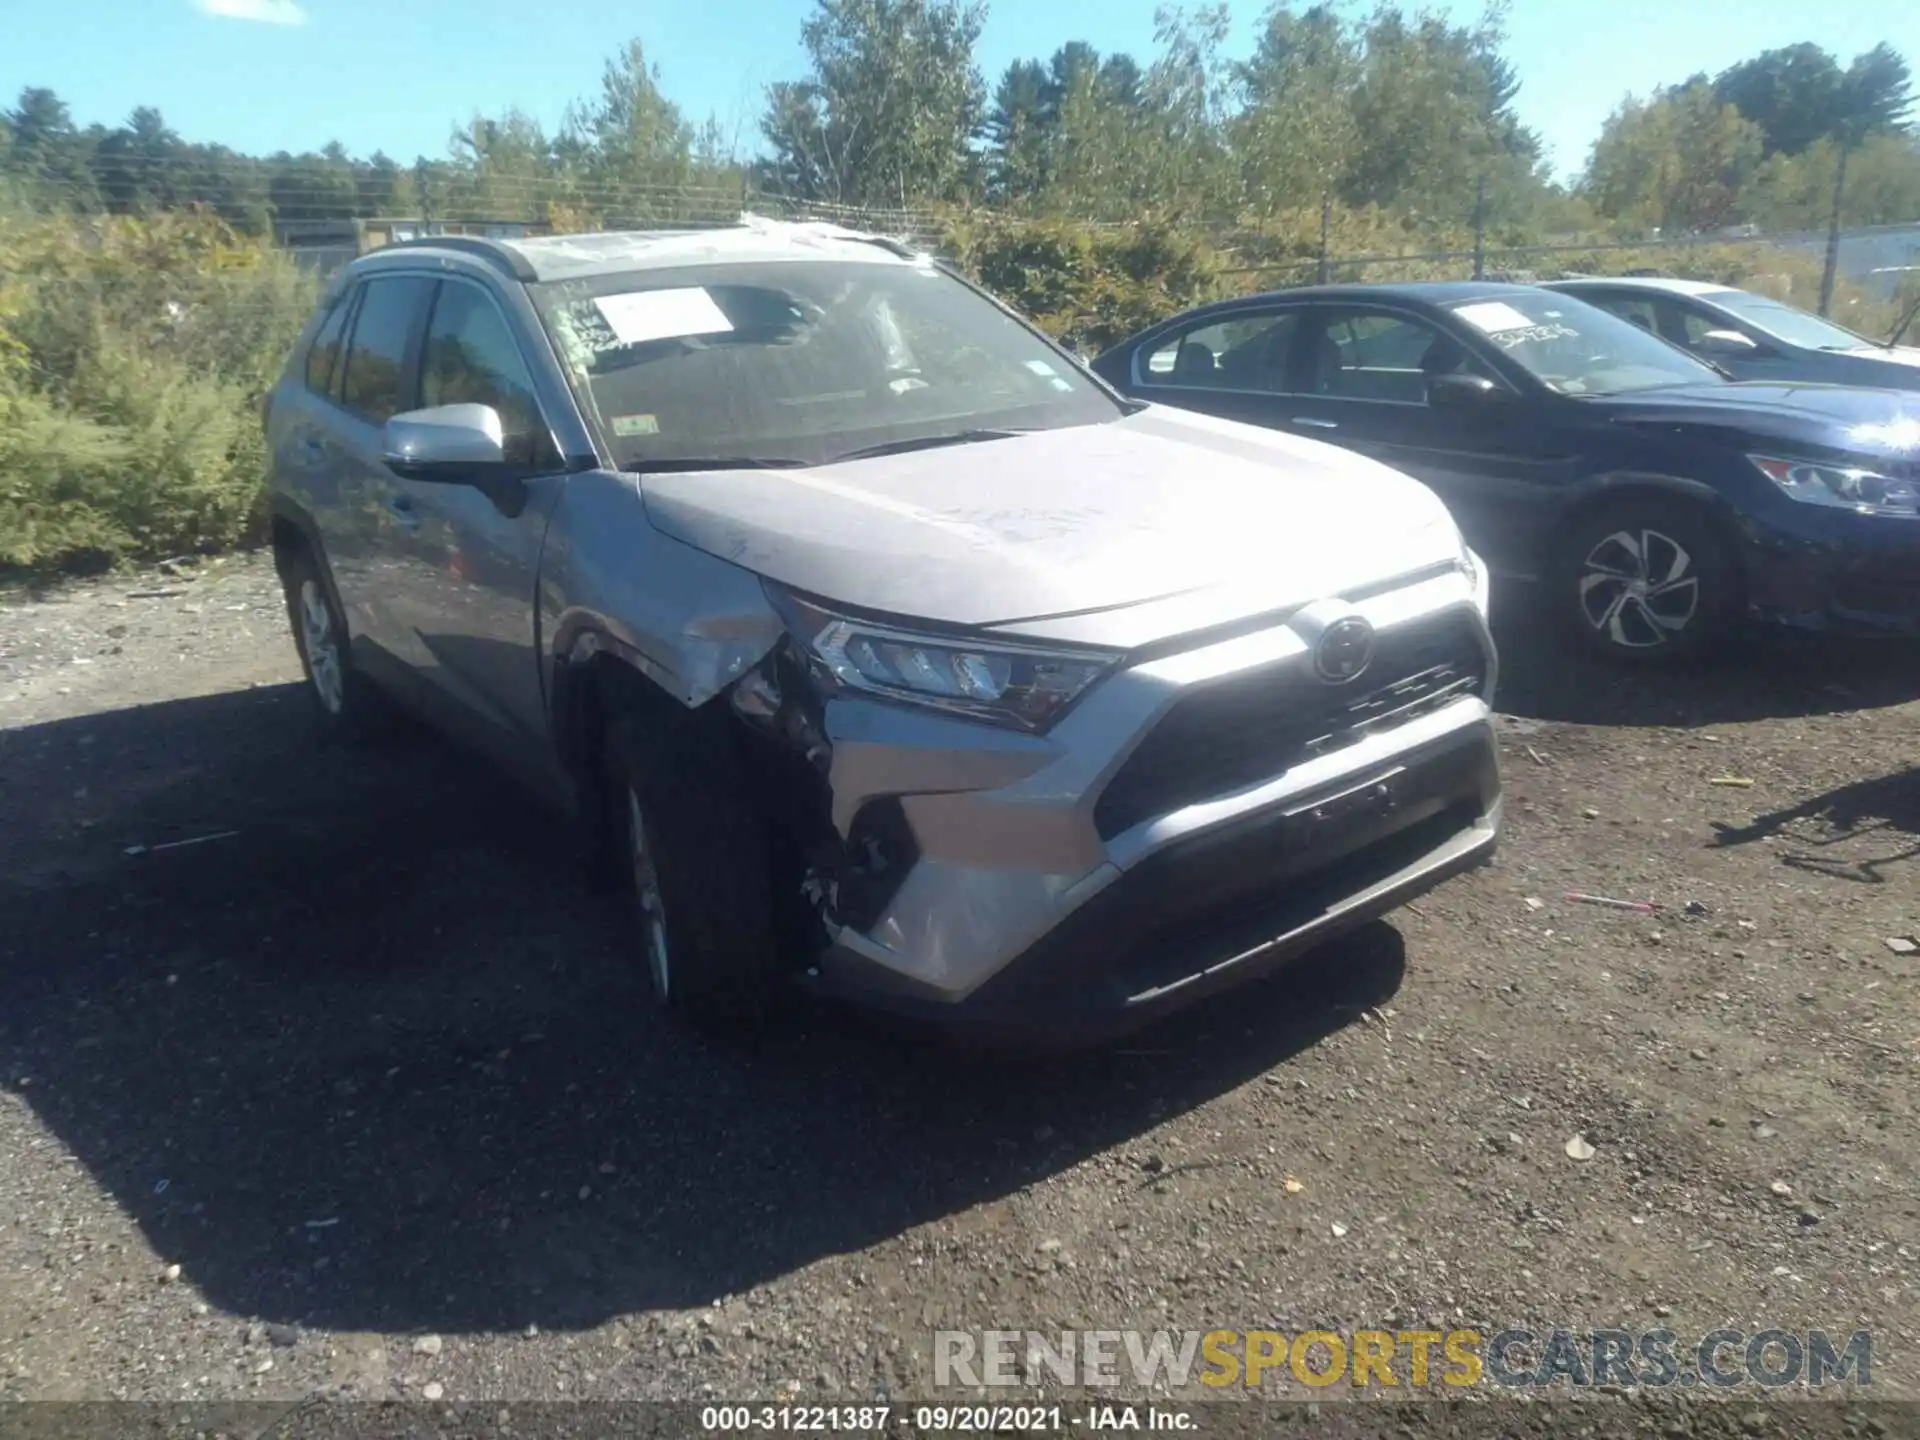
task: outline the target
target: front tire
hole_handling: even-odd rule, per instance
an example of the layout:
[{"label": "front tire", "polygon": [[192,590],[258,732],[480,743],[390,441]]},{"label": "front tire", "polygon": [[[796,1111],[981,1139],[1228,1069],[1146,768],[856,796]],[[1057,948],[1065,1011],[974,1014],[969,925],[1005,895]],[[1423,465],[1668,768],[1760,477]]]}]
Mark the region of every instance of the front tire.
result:
[{"label": "front tire", "polygon": [[768,826],[743,777],[731,734],[702,713],[662,714],[663,705],[616,714],[607,727],[606,812],[624,849],[624,866],[639,954],[654,1001],[670,1011],[701,1022],[750,1023],[762,1018],[778,973]]},{"label": "front tire", "polygon": [[1555,605],[1583,646],[1607,660],[1636,665],[1667,664],[1703,656],[1726,639],[1743,609],[1742,577],[1730,548],[1706,510],[1659,494],[1622,495],[1576,517],[1561,535],[1551,576]]}]

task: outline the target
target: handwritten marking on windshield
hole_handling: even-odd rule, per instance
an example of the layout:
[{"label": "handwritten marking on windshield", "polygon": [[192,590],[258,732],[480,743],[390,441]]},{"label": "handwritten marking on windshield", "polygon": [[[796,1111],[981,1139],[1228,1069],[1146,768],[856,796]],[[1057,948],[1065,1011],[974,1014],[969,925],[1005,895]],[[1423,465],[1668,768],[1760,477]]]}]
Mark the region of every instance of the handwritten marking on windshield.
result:
[{"label": "handwritten marking on windshield", "polygon": [[1578,330],[1563,324],[1528,325],[1525,329],[1501,330],[1490,335],[1491,339],[1505,350],[1527,343],[1546,342],[1558,339],[1576,339],[1580,336]]}]

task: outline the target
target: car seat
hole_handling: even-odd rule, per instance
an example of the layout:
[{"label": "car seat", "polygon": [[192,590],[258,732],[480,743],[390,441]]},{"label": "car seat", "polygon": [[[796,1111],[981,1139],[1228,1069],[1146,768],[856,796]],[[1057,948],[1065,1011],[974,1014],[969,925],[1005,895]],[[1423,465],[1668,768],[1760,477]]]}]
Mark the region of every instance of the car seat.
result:
[{"label": "car seat", "polygon": [[1435,338],[1424,351],[1419,362],[1424,392],[1430,398],[1432,383],[1440,377],[1473,370],[1468,353],[1457,341],[1450,337],[1442,335]]},{"label": "car seat", "polygon": [[1323,331],[1316,341],[1316,355],[1313,372],[1316,393],[1330,395],[1342,393],[1342,387],[1337,382],[1343,368],[1344,353],[1339,345]]},{"label": "car seat", "polygon": [[1203,343],[1191,339],[1181,343],[1176,352],[1172,375],[1175,382],[1193,384],[1212,379],[1215,373],[1215,358],[1211,349]]}]

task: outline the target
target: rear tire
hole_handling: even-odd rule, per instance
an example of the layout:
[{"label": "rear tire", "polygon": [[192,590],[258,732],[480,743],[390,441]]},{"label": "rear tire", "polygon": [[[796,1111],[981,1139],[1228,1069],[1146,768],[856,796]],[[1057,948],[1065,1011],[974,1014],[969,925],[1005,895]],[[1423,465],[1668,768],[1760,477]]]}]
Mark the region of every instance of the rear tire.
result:
[{"label": "rear tire", "polygon": [[1645,666],[1669,664],[1705,657],[1728,638],[1745,604],[1742,577],[1732,550],[1705,509],[1685,501],[1651,492],[1620,495],[1575,517],[1561,534],[1549,575],[1553,604],[1567,627],[1589,651],[1614,662]]},{"label": "rear tire", "polygon": [[624,848],[626,885],[630,895],[638,950],[655,1002],[695,1021],[750,1025],[763,1017],[778,976],[778,946],[772,894],[769,827],[746,783],[731,734],[702,712],[667,714],[664,706],[622,707],[607,720],[605,816]]},{"label": "rear tire", "polygon": [[378,692],[352,666],[350,633],[321,568],[309,548],[303,542],[280,553],[278,566],[288,609],[289,621],[323,739],[330,741],[358,740],[376,731],[385,717]]}]

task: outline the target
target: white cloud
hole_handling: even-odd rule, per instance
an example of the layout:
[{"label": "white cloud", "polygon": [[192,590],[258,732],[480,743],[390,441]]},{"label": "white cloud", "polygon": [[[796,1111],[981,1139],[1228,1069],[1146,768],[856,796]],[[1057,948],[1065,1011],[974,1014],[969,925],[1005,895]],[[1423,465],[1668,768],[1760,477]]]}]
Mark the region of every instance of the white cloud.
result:
[{"label": "white cloud", "polygon": [[295,0],[194,0],[196,7],[204,13],[216,17],[280,26],[300,26],[307,22],[307,14]]}]

